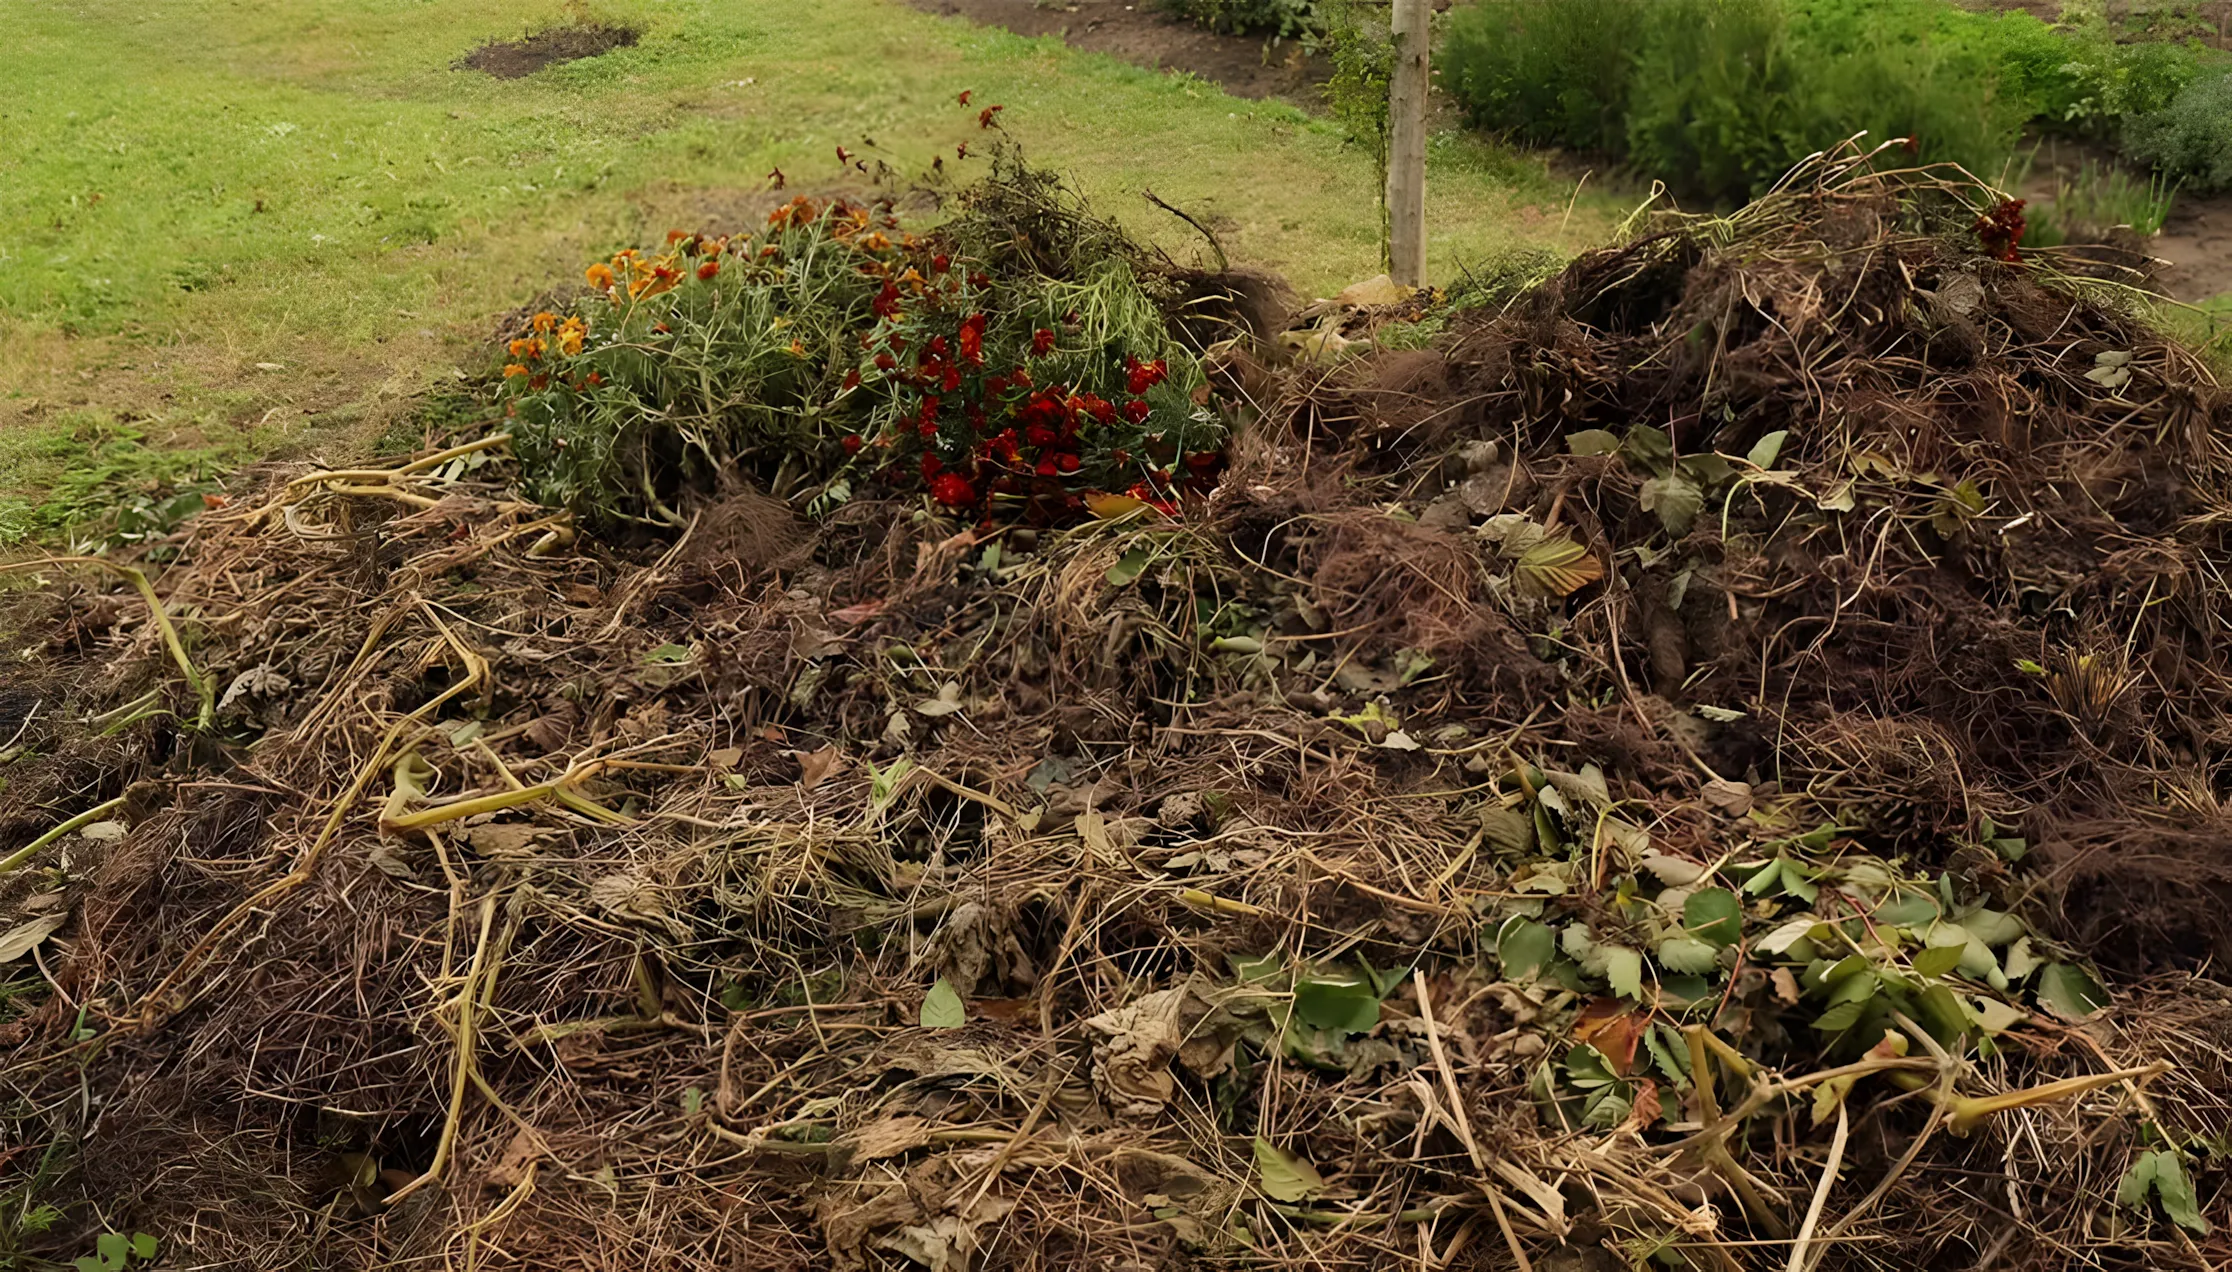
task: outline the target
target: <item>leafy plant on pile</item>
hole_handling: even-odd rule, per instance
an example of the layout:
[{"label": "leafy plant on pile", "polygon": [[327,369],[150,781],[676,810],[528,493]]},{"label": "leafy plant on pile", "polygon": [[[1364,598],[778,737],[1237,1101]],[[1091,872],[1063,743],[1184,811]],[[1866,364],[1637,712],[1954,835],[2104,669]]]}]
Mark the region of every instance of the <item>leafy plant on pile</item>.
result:
[{"label": "leafy plant on pile", "polygon": [[[1163,506],[1213,478],[1223,434],[1197,361],[1173,340],[1134,251],[1112,249],[1113,231],[1083,217],[1052,178],[1030,171],[1013,146],[997,145],[994,175],[962,196],[963,214],[931,237],[908,234],[888,207],[798,198],[775,210],[758,232],[724,235],[671,231],[662,249],[624,250],[584,271],[591,290],[564,312],[539,312],[509,349],[502,395],[531,494],[576,509],[677,524],[680,489],[715,485],[734,467],[753,474],[774,493],[825,510],[868,487],[927,492],[940,504],[969,514],[1048,521],[1078,515],[1093,492]],[[1003,237],[1028,212],[1069,242]]]},{"label": "leafy plant on pile", "polygon": [[[1531,1089],[1549,1125],[1602,1131],[1696,1121],[1700,1069],[1750,1076],[1763,1066],[1797,1072],[1811,1058],[1826,1064],[1927,1054],[1988,1059],[2008,1045],[2006,1035],[2037,1015],[2079,1021],[2107,1004],[2108,995],[2094,975],[2014,914],[1967,893],[1954,877],[1870,852],[1863,828],[1829,818],[1806,796],[1756,793],[1743,783],[1713,782],[1704,797],[1735,821],[1732,846],[1703,862],[1661,851],[1592,767],[1571,773],[1520,764],[1479,809],[1484,838],[1506,862],[1514,894],[1493,917],[1493,951],[1505,979],[1527,986],[1546,1023],[1571,1043],[1535,1068]],[[1892,1069],[1881,1080],[1907,1092],[1937,1088],[1949,1128],[1961,1133],[2007,1109],[2064,1097],[2103,1083],[2088,1077],[1990,1097],[1959,1094],[1947,1070]],[[2141,1157],[2125,1187],[2132,1205],[2156,1196],[2177,1222],[2199,1225],[2179,1152],[2173,1145]],[[1861,1076],[1811,1085],[1809,1111],[1815,1124],[1833,1119]],[[2028,850],[2020,834],[1982,818],[1972,845],[2016,861]]]}]

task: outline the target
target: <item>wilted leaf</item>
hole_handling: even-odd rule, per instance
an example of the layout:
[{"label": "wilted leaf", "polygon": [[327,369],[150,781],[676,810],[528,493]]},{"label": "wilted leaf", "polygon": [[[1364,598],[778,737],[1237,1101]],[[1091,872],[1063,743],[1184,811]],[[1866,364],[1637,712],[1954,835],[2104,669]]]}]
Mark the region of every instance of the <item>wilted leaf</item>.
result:
[{"label": "wilted leaf", "polygon": [[656,665],[673,665],[688,661],[692,655],[692,649],[687,645],[668,643],[651,650],[644,655],[644,663]]},{"label": "wilted leaf", "polygon": [[1701,890],[1690,895],[1683,904],[1684,926],[1693,936],[1717,946],[1732,945],[1742,937],[1742,912],[1740,899],[1730,890],[1715,887]]},{"label": "wilted leaf", "polygon": [[1748,783],[1715,778],[1705,783],[1701,791],[1704,801],[1717,810],[1732,816],[1740,817],[1749,813],[1754,803],[1753,791]]},{"label": "wilted leaf", "polygon": [[1647,480],[1642,486],[1639,497],[1639,505],[1644,511],[1655,512],[1668,533],[1678,538],[1686,534],[1705,501],[1704,489],[1679,472]]},{"label": "wilted leaf", "polygon": [[1105,575],[1107,582],[1114,586],[1125,586],[1136,580],[1144,571],[1152,559],[1148,550],[1144,548],[1133,548],[1125,553],[1118,561],[1107,570]]},{"label": "wilted leaf", "polygon": [[847,1137],[854,1162],[868,1162],[898,1156],[929,1143],[931,1139],[931,1125],[927,1119],[911,1115],[887,1115],[874,1122],[863,1126]]},{"label": "wilted leaf", "polygon": [[129,831],[126,822],[112,820],[91,823],[79,829],[78,836],[92,842],[111,842],[121,839]]},{"label": "wilted leaf", "polygon": [[1096,519],[1109,520],[1121,518],[1149,507],[1145,501],[1129,495],[1095,491],[1085,492],[1082,497],[1087,509]]},{"label": "wilted leaf", "polygon": [[1612,1073],[1624,1076],[1633,1068],[1635,1056],[1644,1034],[1651,1029],[1650,1014],[1614,1000],[1605,999],[1593,1002],[1578,1015],[1573,1026],[1574,1037],[1602,1054]]},{"label": "wilted leaf", "polygon": [[1729,723],[1745,717],[1748,713],[1742,710],[1702,704],[1695,708],[1697,714],[1706,719],[1718,723]]},{"label": "wilted leaf", "polygon": [[1514,573],[1525,585],[1539,594],[1551,596],[1566,596],[1604,577],[1604,565],[1581,544],[1562,534],[1544,539],[1520,555]]},{"label": "wilted leaf", "polygon": [[0,965],[10,963],[35,949],[64,924],[67,915],[54,914],[32,919],[0,935]]},{"label": "wilted leaf", "polygon": [[936,697],[915,703],[914,710],[927,717],[937,718],[956,713],[963,709],[962,692],[958,682],[948,680],[940,688]]},{"label": "wilted leaf", "polygon": [[939,1029],[953,1029],[962,1027],[966,1022],[966,1008],[959,994],[949,981],[940,976],[925,997],[920,1010],[921,1027]]},{"label": "wilted leaf", "polygon": [[1673,461],[1672,439],[1666,431],[1650,425],[1634,425],[1629,431],[1621,447],[1622,457],[1655,474],[1663,474],[1670,468]]},{"label": "wilted leaf", "polygon": [[1569,434],[1566,439],[1570,452],[1578,456],[1595,456],[1612,454],[1620,448],[1619,438],[1608,430],[1598,429],[1586,429]]},{"label": "wilted leaf", "polygon": [[1322,1192],[1325,1187],[1324,1180],[1308,1162],[1275,1146],[1259,1136],[1254,1140],[1254,1155],[1261,1191],[1273,1200],[1291,1203],[1304,1201]]},{"label": "wilted leaf", "polygon": [[1705,867],[1701,864],[1682,858],[1653,852],[1643,857],[1638,863],[1639,868],[1655,876],[1661,883],[1671,887],[1685,887],[1703,876]]},{"label": "wilted leaf", "polygon": [[2110,995],[2083,969],[2070,964],[2052,963],[2041,968],[2035,992],[2040,1003],[2068,1019],[2082,1019],[2107,1005]]},{"label": "wilted leaf", "polygon": [[1747,454],[1747,462],[1760,469],[1770,469],[1774,467],[1788,434],[1787,430],[1779,430],[1764,434]]}]

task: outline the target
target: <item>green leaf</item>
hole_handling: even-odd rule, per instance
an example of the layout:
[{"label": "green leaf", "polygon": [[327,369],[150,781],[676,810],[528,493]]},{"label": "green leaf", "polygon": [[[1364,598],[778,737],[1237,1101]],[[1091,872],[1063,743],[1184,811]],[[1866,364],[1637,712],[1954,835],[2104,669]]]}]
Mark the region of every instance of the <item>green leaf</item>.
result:
[{"label": "green leaf", "polygon": [[1631,427],[1619,451],[1624,458],[1653,473],[1662,475],[1671,470],[1673,459],[1672,439],[1665,431],[1651,425],[1636,425]]},{"label": "green leaf", "polygon": [[1294,1203],[1306,1200],[1322,1192],[1325,1186],[1324,1180],[1308,1162],[1275,1146],[1259,1136],[1254,1141],[1254,1156],[1260,1188],[1265,1195],[1276,1201]]},{"label": "green leaf", "polygon": [[1153,558],[1146,548],[1132,548],[1105,572],[1105,578],[1109,584],[1119,587],[1127,585],[1139,578]]},{"label": "green leaf", "polygon": [[1693,936],[1717,946],[1731,946],[1742,937],[1742,904],[1735,894],[1727,889],[1714,887],[1701,890],[1690,895],[1684,902],[1684,926]]},{"label": "green leaf", "polygon": [[1675,1087],[1686,1090],[1691,1084],[1689,1062],[1684,1042],[1672,1027],[1662,1023],[1646,1032],[1643,1040],[1657,1068]]},{"label": "green leaf", "polygon": [[122,1233],[101,1233],[96,1239],[96,1252],[102,1263],[121,1267],[129,1258],[130,1239]]},{"label": "green leaf", "polygon": [[1940,917],[1940,908],[1935,900],[1923,894],[1909,892],[1885,904],[1873,916],[1878,923],[1921,929]]},{"label": "green leaf", "polygon": [[1275,981],[1284,969],[1284,958],[1275,951],[1258,957],[1248,958],[1234,955],[1228,957],[1235,974],[1241,983],[1251,985],[1263,985]]},{"label": "green leaf", "polygon": [[1314,1028],[1351,1034],[1361,1034],[1376,1026],[1380,1019],[1380,1002],[1372,987],[1359,978],[1336,976],[1307,976],[1297,979],[1294,990],[1295,1011],[1303,1020]]},{"label": "green leaf", "polygon": [[1557,948],[1556,937],[1549,927],[1537,921],[1520,916],[1515,916],[1504,925],[1498,936],[1497,951],[1505,976],[1512,979],[1532,979],[1538,977],[1551,961]]},{"label": "green leaf", "polygon": [[643,660],[648,664],[659,665],[671,665],[683,663],[690,659],[692,652],[690,646],[670,643],[659,646],[646,653]]},{"label": "green leaf", "polygon": [[2070,1019],[2081,1019],[2107,1005],[2110,995],[2083,969],[2070,964],[2052,963],[2040,969],[2035,993],[2039,1002],[2058,1014]]},{"label": "green leaf", "polygon": [[1705,501],[1703,488],[1685,476],[1678,473],[1647,480],[1642,486],[1639,497],[1639,505],[1643,511],[1655,512],[1669,534],[1678,537],[1686,534]]},{"label": "green leaf", "polygon": [[1833,1033],[1842,1032],[1857,1023],[1867,1008],[1871,999],[1865,999],[1837,1004],[1824,1011],[1814,1022],[1813,1027],[1818,1030]]},{"label": "green leaf", "polygon": [[132,1251],[141,1260],[151,1260],[156,1257],[158,1250],[158,1241],[154,1236],[144,1233],[137,1233],[132,1238]]},{"label": "green leaf", "polygon": [[1747,462],[1760,469],[1772,469],[1788,436],[1788,430],[1778,430],[1766,434],[1752,447],[1747,456]]},{"label": "green leaf", "polygon": [[2116,1199],[2120,1204],[2143,1209],[2150,1194],[2159,1199],[2165,1213],[2176,1223],[2200,1235],[2206,1235],[2211,1229],[2199,1210],[2198,1200],[2178,1152],[2170,1148],[2142,1154],[2119,1183]]},{"label": "green leaf", "polygon": [[966,1022],[966,1008],[959,994],[949,981],[941,976],[934,984],[923,1001],[920,1013],[920,1025],[925,1028],[944,1029],[961,1028]]},{"label": "green leaf", "polygon": [[1607,983],[1613,993],[1623,998],[1634,1000],[1641,998],[1643,961],[1639,951],[1623,946],[1606,946],[1604,952]]},{"label": "green leaf", "polygon": [[73,1261],[73,1266],[77,1272],[104,1272],[104,1265],[98,1260],[91,1256],[80,1256]]},{"label": "green leaf", "polygon": [[1946,975],[1960,964],[1966,947],[1965,943],[1950,945],[1937,946],[1917,952],[1912,959],[1912,967],[1916,975],[1932,979]]},{"label": "green leaf", "polygon": [[1568,435],[1566,439],[1570,452],[1577,456],[1595,456],[1612,454],[1620,448],[1620,440],[1616,435],[1604,429],[1585,429]]},{"label": "green leaf", "polygon": [[1678,937],[1662,941],[1656,948],[1656,958],[1660,965],[1674,972],[1697,974],[1706,974],[1718,968],[1717,949],[1706,942],[1685,937]]}]

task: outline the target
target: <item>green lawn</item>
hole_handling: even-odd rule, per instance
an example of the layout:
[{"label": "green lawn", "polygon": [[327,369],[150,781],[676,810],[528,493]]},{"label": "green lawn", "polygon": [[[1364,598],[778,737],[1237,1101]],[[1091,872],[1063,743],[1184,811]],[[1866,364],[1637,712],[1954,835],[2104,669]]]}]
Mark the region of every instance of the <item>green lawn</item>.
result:
[{"label": "green lawn", "polygon": [[[0,147],[0,537],[53,529],[127,488],[307,446],[359,449],[431,387],[480,364],[495,317],[578,275],[583,260],[755,201],[778,165],[798,190],[862,185],[835,160],[839,143],[915,174],[977,130],[954,96],[970,88],[1041,161],[1069,170],[1100,205],[1182,252],[1199,241],[1137,197],[1142,186],[1211,219],[1236,259],[1283,272],[1308,296],[1377,271],[1371,163],[1333,127],[1285,106],[1231,99],[1212,85],[920,13],[891,0],[598,0],[592,15],[641,27],[641,44],[509,82],[451,68],[473,46],[575,16],[578,6],[444,0],[0,0],[10,45]],[[1455,132],[1436,137],[1431,181],[1431,260],[1438,275],[1518,241],[1576,248],[1604,235],[1611,208],[1546,176],[1540,167]]]}]

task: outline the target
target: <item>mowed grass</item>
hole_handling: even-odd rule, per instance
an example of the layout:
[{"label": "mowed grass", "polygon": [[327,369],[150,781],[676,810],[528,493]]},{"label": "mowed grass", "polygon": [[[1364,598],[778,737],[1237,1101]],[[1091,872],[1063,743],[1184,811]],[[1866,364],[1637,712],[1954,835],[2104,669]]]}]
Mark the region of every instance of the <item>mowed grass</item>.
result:
[{"label": "mowed grass", "polygon": [[[1213,224],[1235,260],[1283,272],[1306,297],[1378,271],[1374,173],[1368,156],[1333,126],[1283,105],[1231,99],[1213,85],[917,12],[891,0],[601,0],[591,8],[465,0],[0,0],[10,45],[0,147],[0,536],[52,532],[147,483],[185,480],[279,451],[359,451],[431,389],[481,367],[498,316],[578,277],[583,261],[676,228],[765,207],[768,172],[782,168],[794,191],[865,190],[868,178],[837,163],[839,144],[914,178],[939,157],[962,180],[982,161],[957,162],[955,144],[984,138],[955,95],[971,89],[1039,163],[1067,170],[1097,205],[1183,254],[1200,239],[1139,197],[1148,188]],[[1431,266],[1439,276],[1520,243],[1574,249],[1603,236],[1612,210],[1529,162],[1454,131],[1436,137],[1430,178]],[[474,46],[581,16],[639,27],[640,44],[508,82],[453,67]]]}]

